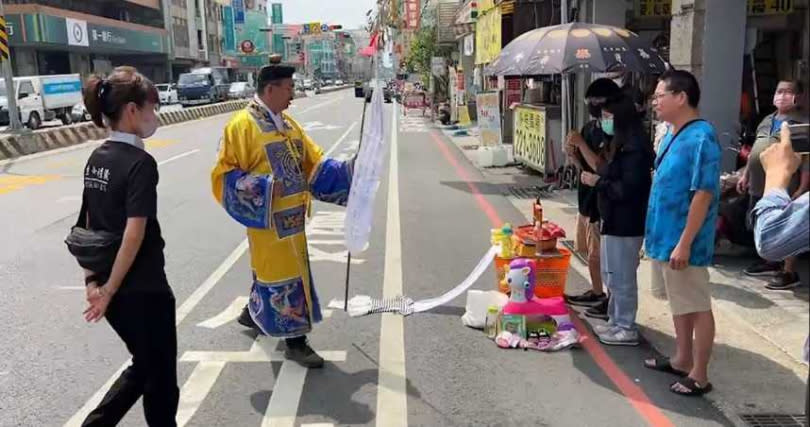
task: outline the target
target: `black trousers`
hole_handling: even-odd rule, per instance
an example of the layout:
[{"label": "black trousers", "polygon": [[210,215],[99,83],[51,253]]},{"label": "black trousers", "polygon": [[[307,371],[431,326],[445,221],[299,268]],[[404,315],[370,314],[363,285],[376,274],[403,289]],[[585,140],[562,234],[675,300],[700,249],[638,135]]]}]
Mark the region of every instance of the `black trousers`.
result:
[{"label": "black trousers", "polygon": [[147,294],[118,294],[114,296],[106,313],[107,320],[125,344],[132,356],[132,363],[121,375],[106,394],[97,408],[91,412],[84,422],[82,426],[114,426],[119,422],[139,398],[143,397],[143,404],[146,420],[149,426],[176,426],[175,420],[179,398],[179,389],[177,383],[177,347],[175,298],[171,293],[161,294]]}]

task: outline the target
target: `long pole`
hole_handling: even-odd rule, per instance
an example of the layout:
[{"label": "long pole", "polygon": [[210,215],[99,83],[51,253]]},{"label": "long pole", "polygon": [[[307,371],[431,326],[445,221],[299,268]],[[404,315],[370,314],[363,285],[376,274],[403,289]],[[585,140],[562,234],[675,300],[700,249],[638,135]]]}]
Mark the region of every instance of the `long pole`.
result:
[{"label": "long pole", "polygon": [[[348,311],[348,300],[351,269],[351,262],[352,256],[351,251],[348,251],[347,256],[346,272],[345,277],[344,300],[344,311]],[[364,100],[361,120],[360,135],[357,152],[359,153],[362,146],[364,135],[364,126],[366,118],[366,114],[368,103]],[[376,79],[376,73],[374,71],[374,59],[377,53],[376,51],[375,54],[371,56],[370,62],[370,71],[372,75],[372,78]],[[384,90],[379,87],[375,87],[376,90]]]},{"label": "long pole", "polygon": [[[21,129],[21,125],[16,100],[16,93],[13,81],[11,62],[10,46],[8,46],[9,50],[9,58],[6,60],[2,60],[2,64],[7,95],[7,99],[9,114],[9,121],[10,129],[14,131]],[[0,0],[0,17],[5,17],[4,12],[3,1]],[[7,34],[8,32],[7,24],[5,30]]]}]

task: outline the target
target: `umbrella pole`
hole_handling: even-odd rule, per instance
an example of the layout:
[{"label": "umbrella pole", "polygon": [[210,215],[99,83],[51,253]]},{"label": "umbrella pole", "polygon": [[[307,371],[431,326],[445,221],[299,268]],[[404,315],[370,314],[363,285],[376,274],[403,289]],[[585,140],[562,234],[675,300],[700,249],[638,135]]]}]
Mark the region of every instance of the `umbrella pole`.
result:
[{"label": "umbrella pole", "polygon": [[[567,74],[561,74],[561,124],[562,128],[561,137],[561,144],[565,137],[570,127],[571,117],[570,93],[569,80]],[[568,0],[561,0],[561,17],[561,24],[568,24]],[[565,170],[569,163],[569,159],[567,154],[563,148],[563,154],[565,159],[561,174],[558,178],[558,185],[562,186],[565,185],[564,178],[565,174]]]}]

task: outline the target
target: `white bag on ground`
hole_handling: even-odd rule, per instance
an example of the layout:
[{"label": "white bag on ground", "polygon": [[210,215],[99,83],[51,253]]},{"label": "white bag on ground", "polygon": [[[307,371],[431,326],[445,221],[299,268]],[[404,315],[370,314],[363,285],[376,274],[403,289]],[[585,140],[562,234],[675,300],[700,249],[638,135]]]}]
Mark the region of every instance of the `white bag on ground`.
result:
[{"label": "white bag on ground", "polygon": [[493,305],[500,308],[506,305],[508,301],[508,296],[495,290],[490,291],[470,290],[467,293],[466,313],[461,318],[463,325],[473,328],[482,329],[485,327],[487,313],[489,306]]}]

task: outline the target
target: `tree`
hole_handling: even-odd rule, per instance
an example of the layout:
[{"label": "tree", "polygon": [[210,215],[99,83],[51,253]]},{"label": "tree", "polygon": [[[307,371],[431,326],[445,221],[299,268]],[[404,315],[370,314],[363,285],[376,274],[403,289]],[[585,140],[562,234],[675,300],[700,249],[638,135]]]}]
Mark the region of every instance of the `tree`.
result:
[{"label": "tree", "polygon": [[429,81],[431,70],[431,59],[438,54],[436,27],[422,27],[416,34],[412,43],[409,51],[405,60],[406,68],[409,73],[415,72],[420,74],[425,85]]}]

